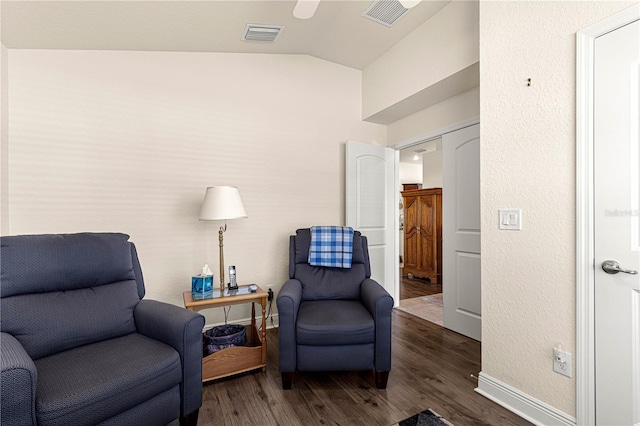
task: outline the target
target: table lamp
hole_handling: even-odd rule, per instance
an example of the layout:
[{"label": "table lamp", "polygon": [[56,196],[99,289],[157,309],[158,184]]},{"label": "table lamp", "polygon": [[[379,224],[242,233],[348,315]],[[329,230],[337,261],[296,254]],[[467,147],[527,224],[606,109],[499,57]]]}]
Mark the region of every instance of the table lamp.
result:
[{"label": "table lamp", "polygon": [[226,230],[226,219],[246,218],[247,216],[237,187],[227,186],[215,186],[206,188],[205,198],[202,203],[199,220],[204,221],[208,221],[225,220],[224,226],[220,226],[219,233],[220,273],[220,285],[221,295],[224,295],[224,266],[223,243],[223,234]]}]

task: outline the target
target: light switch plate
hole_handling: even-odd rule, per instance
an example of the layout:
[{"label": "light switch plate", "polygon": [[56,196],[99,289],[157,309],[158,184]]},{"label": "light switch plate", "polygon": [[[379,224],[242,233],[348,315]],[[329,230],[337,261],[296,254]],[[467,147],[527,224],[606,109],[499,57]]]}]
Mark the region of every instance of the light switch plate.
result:
[{"label": "light switch plate", "polygon": [[522,213],[521,209],[499,209],[499,229],[510,230],[522,230]]}]

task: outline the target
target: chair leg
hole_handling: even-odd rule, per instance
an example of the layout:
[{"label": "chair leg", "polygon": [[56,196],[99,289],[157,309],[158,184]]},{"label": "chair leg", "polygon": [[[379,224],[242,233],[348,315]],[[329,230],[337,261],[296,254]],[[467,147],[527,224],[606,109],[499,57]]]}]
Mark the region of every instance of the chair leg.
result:
[{"label": "chair leg", "polygon": [[283,372],[281,373],[282,379],[282,386],[284,390],[288,390],[293,388],[292,387],[293,372]]},{"label": "chair leg", "polygon": [[389,375],[389,371],[383,371],[381,372],[375,371],[375,383],[377,388],[380,389],[386,389]]},{"label": "chair leg", "polygon": [[196,409],[196,410],[189,414],[180,418],[179,420],[180,426],[197,426],[198,417],[199,413],[199,409]]}]

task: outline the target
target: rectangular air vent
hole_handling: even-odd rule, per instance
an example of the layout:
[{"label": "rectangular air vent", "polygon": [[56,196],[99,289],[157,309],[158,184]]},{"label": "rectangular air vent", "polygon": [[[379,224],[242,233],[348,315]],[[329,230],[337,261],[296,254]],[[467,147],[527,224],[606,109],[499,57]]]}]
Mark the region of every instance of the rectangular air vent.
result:
[{"label": "rectangular air vent", "polygon": [[410,10],[406,9],[398,0],[374,0],[361,16],[388,27],[393,26],[397,20]]},{"label": "rectangular air vent", "polygon": [[243,41],[256,41],[273,42],[283,30],[284,26],[269,25],[251,24],[247,24],[242,38]]}]

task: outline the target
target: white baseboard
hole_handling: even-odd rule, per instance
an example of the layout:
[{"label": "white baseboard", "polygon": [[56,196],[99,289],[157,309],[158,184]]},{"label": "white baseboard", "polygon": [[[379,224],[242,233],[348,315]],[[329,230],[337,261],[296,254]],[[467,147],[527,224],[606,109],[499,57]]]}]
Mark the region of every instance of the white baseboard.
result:
[{"label": "white baseboard", "polygon": [[484,373],[480,372],[478,379],[478,387],[475,391],[536,425],[549,425],[576,426],[576,419],[559,410],[528,395]]},{"label": "white baseboard", "polygon": [[[276,328],[279,326],[279,318],[277,313],[266,318],[267,329]],[[250,325],[251,321],[250,317],[246,318],[228,321],[228,322],[236,324],[246,325]],[[224,325],[224,323],[216,323],[214,324],[205,324],[203,330],[207,330],[219,325]],[[256,316],[256,322],[259,328],[261,322],[261,317]],[[273,325],[271,322],[271,318],[273,318]]]}]

